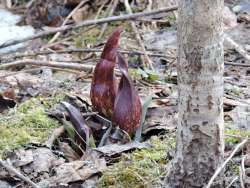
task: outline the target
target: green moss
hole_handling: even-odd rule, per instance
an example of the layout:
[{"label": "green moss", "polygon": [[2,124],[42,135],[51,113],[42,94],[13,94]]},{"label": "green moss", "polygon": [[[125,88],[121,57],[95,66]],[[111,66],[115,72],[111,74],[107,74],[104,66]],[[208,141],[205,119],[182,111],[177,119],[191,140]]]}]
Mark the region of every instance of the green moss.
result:
[{"label": "green moss", "polygon": [[4,150],[8,150],[13,148],[17,148],[21,144],[28,142],[30,140],[30,136],[26,131],[25,129],[21,128],[16,128],[16,127],[11,128],[5,125],[1,125],[0,128],[0,135],[1,139],[0,144],[0,155],[3,151]]},{"label": "green moss", "polygon": [[176,21],[176,18],[174,14],[172,14],[168,16],[164,19],[171,22],[172,20],[172,22]]},{"label": "green moss", "polygon": [[230,164],[232,165],[229,164],[230,171],[234,173],[236,175],[240,175],[240,166],[236,164]]},{"label": "green moss", "polygon": [[141,74],[138,74],[138,73],[137,69],[129,68],[128,72],[129,70],[129,73],[130,77],[131,76],[133,80],[140,80],[141,78]]},{"label": "green moss", "polygon": [[225,169],[225,172],[224,173],[225,177],[230,177],[239,176],[240,174],[240,163],[239,163],[234,160],[230,160],[227,165]]},{"label": "green moss", "polygon": [[137,187],[149,187],[154,184],[157,184],[161,177],[165,177],[165,166],[168,162],[167,157],[167,151],[174,148],[175,144],[175,139],[173,135],[170,137],[165,137],[167,136],[161,138],[157,137],[152,137],[149,142],[151,143],[153,147],[148,149],[137,150],[129,154],[123,155],[118,163],[112,165],[107,169],[99,180],[97,187],[111,187],[115,188],[120,187],[124,188]]},{"label": "green moss", "polygon": [[[33,98],[19,105],[15,108],[10,110],[8,113],[3,116],[0,116],[0,156],[4,150],[8,150],[20,147],[21,146],[30,142],[37,142],[41,143],[45,141],[48,137],[48,136],[52,129],[58,126],[58,122],[48,117],[45,112],[46,107],[44,106],[53,104],[55,99],[52,99],[49,103],[49,99],[37,98],[38,99]],[[46,105],[43,105],[41,101],[47,101]]]},{"label": "green moss", "polygon": [[[233,145],[237,143],[242,139],[240,138],[250,138],[250,131],[245,130],[241,129],[235,129],[227,127],[225,129],[225,140],[226,144],[233,144]],[[227,136],[228,135],[230,136]]]},{"label": "green moss", "polygon": [[75,46],[78,48],[80,48],[95,44],[97,41],[98,36],[100,31],[98,30],[100,29],[94,28],[87,31],[86,31],[81,32],[80,30],[78,36],[74,39],[75,43]]},{"label": "green moss", "polygon": [[131,69],[130,67],[129,72],[132,78],[138,80],[143,79],[148,81],[149,82],[161,81],[165,81],[166,80],[166,76],[158,72],[150,70],[146,68],[144,70],[139,68],[135,69]]},{"label": "green moss", "polygon": [[38,97],[38,100],[41,101],[41,102],[45,108],[50,108],[54,106],[56,104],[57,104],[64,99],[66,95],[64,94],[66,93],[56,93],[54,94],[50,97],[47,98],[43,97]]},{"label": "green moss", "polygon": [[233,86],[231,92],[233,94],[236,96],[239,96],[240,95],[242,91],[240,87],[236,86]]}]

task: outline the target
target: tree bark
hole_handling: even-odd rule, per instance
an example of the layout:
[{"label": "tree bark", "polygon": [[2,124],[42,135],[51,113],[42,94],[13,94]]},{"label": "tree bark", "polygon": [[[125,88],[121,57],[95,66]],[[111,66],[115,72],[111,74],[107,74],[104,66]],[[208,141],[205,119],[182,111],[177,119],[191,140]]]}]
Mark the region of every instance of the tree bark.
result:
[{"label": "tree bark", "polygon": [[[222,13],[224,0],[179,0],[178,35],[178,90],[179,88],[178,121],[176,151],[175,159],[170,164],[168,174],[166,178],[166,187],[175,188],[193,188],[204,187],[208,182],[218,166],[222,163],[224,149],[223,132],[224,121],[223,120],[223,71],[224,67],[222,17]],[[223,187],[220,183],[213,187]]]}]

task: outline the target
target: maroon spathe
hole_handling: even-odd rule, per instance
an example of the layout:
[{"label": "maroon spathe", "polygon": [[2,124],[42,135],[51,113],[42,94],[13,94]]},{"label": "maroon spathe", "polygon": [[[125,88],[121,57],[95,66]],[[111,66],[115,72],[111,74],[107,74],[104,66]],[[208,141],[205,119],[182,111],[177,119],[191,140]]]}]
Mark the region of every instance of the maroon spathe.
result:
[{"label": "maroon spathe", "polygon": [[92,104],[95,110],[109,118],[113,117],[112,116],[114,106],[114,102],[116,97],[117,89],[117,85],[114,73],[114,68],[116,63],[118,43],[119,41],[120,34],[122,30],[119,28],[112,33],[104,47],[100,60],[95,67],[93,79],[91,84],[91,88],[90,95]]}]

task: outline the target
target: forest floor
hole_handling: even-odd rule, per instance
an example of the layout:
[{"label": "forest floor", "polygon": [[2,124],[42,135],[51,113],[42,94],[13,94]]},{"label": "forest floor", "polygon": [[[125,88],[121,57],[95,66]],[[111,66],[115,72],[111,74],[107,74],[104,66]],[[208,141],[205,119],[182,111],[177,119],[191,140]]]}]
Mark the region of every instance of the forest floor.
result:
[{"label": "forest floor", "polygon": [[[130,8],[133,13],[157,10],[164,7],[174,7],[175,2],[170,0],[142,1],[133,0],[129,5],[118,0],[106,1],[97,0],[73,1],[38,1],[22,1],[8,5],[0,4],[0,11],[8,11],[0,22],[0,26],[5,25],[6,29],[0,38],[0,187],[6,188],[19,187],[86,187],[164,187],[164,179],[168,162],[174,157],[175,141],[175,133],[177,125],[177,79],[176,62],[177,50],[176,27],[176,10],[144,17],[139,17],[135,20],[110,21],[106,24],[93,24],[72,29],[66,29],[58,35],[52,28],[61,28],[65,25],[71,25],[80,24],[86,20],[98,20],[106,17],[124,15],[130,13]],[[224,86],[225,151],[225,161],[234,150],[233,156],[225,166],[225,184],[232,187],[250,186],[250,144],[244,141],[250,137],[250,2],[243,0],[239,1],[226,0],[223,13],[225,37],[224,46],[225,61]],[[147,111],[140,142],[133,141],[135,136],[127,136],[126,141],[120,144],[107,142],[102,146],[98,146],[110,125],[110,119],[95,111],[92,106],[90,96],[91,83],[95,66],[99,60],[103,47],[111,33],[118,27],[123,29],[119,43],[119,51],[128,62],[130,75],[143,104],[149,99],[149,104],[142,108]],[[91,129],[90,146],[81,147],[77,144],[74,125],[69,113],[60,105],[63,100],[77,108],[88,125]],[[14,37],[26,37],[33,36],[35,32],[43,35],[14,46],[3,47],[1,43],[6,45]],[[20,19],[10,26],[10,13],[20,15]],[[236,151],[237,144],[241,144],[241,148]]]}]

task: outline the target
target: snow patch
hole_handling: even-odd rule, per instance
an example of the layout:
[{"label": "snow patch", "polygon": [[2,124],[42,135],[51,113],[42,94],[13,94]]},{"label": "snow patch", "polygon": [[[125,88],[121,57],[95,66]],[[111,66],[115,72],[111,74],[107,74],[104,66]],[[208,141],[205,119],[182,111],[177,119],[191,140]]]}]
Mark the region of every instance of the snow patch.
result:
[{"label": "snow patch", "polygon": [[[13,40],[21,39],[33,35],[35,31],[31,26],[19,26],[15,25],[21,20],[21,17],[19,15],[15,15],[8,11],[3,9],[0,9],[0,45],[3,44],[8,41]],[[22,43],[8,47],[0,49],[0,54],[15,51],[20,48],[25,46],[25,43]]]}]

